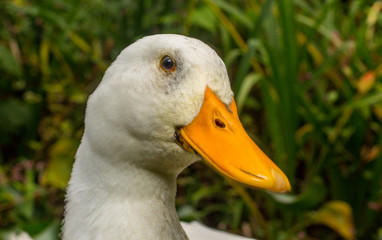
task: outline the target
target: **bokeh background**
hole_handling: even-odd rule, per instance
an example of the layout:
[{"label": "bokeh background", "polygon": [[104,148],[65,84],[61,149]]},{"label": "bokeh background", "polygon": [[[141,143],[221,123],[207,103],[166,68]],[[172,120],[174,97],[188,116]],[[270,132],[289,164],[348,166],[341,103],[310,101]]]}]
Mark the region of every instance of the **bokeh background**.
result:
[{"label": "bokeh background", "polygon": [[146,0],[139,1],[124,0],[1,0],[0,8],[0,240],[12,232],[26,231],[37,240],[58,239],[63,211],[65,189],[83,130],[83,117],[87,96],[95,89],[107,67],[124,47],[144,36],[159,33],[177,33],[201,39],[217,51],[227,66],[242,122],[252,138],[287,173],[293,188],[291,195],[281,195],[248,189],[221,177],[202,163],[197,163],[183,172],[178,181],[177,209],[181,220],[190,221],[196,220],[210,226],[242,235],[271,240],[294,239],[382,239],[382,2],[362,0]]}]

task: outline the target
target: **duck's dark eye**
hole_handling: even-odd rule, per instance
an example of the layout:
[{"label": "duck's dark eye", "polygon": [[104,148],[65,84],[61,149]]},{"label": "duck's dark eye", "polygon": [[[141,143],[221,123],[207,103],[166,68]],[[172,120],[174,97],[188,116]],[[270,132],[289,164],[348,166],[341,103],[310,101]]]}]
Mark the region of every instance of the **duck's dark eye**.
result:
[{"label": "duck's dark eye", "polygon": [[174,72],[176,68],[175,63],[171,57],[166,55],[162,57],[160,62],[160,66],[164,71],[169,72]]}]

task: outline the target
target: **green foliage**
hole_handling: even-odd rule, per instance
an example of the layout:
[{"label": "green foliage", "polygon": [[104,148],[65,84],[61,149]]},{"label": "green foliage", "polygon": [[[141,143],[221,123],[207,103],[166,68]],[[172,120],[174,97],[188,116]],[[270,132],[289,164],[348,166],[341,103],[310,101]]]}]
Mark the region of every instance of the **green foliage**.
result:
[{"label": "green foliage", "polygon": [[287,174],[292,184],[293,194],[279,195],[245,189],[237,184],[222,178],[199,163],[186,170],[180,177],[177,204],[180,218],[186,220],[199,220],[209,225],[263,239],[381,239],[382,235],[382,87],[382,1],[298,0],[260,0],[230,1],[214,0],[104,1],[47,0],[41,1],[7,0],[0,3],[0,67],[2,74],[0,81],[0,217],[0,239],[12,231],[25,231],[37,239],[58,239],[59,224],[63,211],[64,188],[68,180],[71,166],[83,129],[83,116],[86,98],[100,80],[106,68],[123,48],[142,36],[158,33],[179,33],[198,38],[213,46],[226,63],[243,123],[252,137]]}]

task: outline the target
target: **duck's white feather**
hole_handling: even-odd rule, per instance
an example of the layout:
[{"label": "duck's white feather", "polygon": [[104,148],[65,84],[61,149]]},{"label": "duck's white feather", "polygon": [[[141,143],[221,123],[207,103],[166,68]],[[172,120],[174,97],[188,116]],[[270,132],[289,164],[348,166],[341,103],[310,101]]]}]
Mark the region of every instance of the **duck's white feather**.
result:
[{"label": "duck's white feather", "polygon": [[[106,72],[100,84],[88,100],[85,121],[85,131],[76,158],[70,182],[67,190],[65,216],[62,236],[64,240],[131,239],[154,239],[158,240],[187,239],[176,214],[174,199],[176,194],[176,177],[187,166],[198,160],[197,156],[185,151],[175,143],[174,135],[175,127],[188,125],[199,112],[207,84],[227,106],[232,100],[232,92],[224,63],[212,49],[198,40],[178,35],[157,35],[144,38],[124,49]],[[165,55],[169,55],[175,60],[177,69],[173,74],[161,70],[159,61]]]},{"label": "duck's white feather", "polygon": [[189,223],[181,222],[181,224],[187,235],[189,239],[190,240],[199,240],[203,239],[214,240],[250,240],[250,238],[248,238],[224,232],[214,229],[205,226],[197,222],[193,222]]}]

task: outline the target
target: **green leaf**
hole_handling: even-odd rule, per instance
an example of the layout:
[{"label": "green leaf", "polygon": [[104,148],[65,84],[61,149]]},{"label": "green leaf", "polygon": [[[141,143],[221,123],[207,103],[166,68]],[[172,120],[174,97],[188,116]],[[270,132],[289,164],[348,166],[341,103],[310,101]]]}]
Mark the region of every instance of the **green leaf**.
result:
[{"label": "green leaf", "polygon": [[22,102],[15,98],[11,98],[0,103],[0,133],[15,133],[19,131],[23,127],[25,127],[32,118],[32,114],[31,110],[27,104]]},{"label": "green leaf", "polygon": [[34,236],[33,237],[34,240],[54,240],[59,239],[60,225],[60,221],[56,220],[55,220],[50,224],[41,232],[38,235]]},{"label": "green leaf", "polygon": [[183,220],[184,221],[190,221],[200,219],[198,211],[193,207],[189,205],[184,205],[180,207],[177,212],[179,219]]},{"label": "green leaf", "polygon": [[64,138],[59,140],[54,144],[50,150],[49,157],[50,155],[50,160],[45,170],[41,179],[41,183],[44,185],[51,185],[61,189],[65,189],[70,178],[72,167],[74,160],[75,153],[78,146],[78,142],[74,140],[68,138]]},{"label": "green leaf", "polygon": [[226,3],[228,2],[226,1],[218,0],[214,0],[214,3],[218,6],[223,10],[230,14],[231,16],[243,25],[248,29],[252,29],[253,28],[253,24],[251,19],[250,19],[237,7],[233,4]]},{"label": "green leaf", "polygon": [[250,92],[250,91],[257,82],[261,79],[261,75],[252,73],[246,76],[242,82],[240,88],[236,97],[238,113],[240,114],[246,100]]},{"label": "green leaf", "polygon": [[215,33],[217,29],[217,23],[215,15],[213,13],[208,7],[204,6],[193,11],[190,16],[190,23],[193,25],[198,26],[207,30],[210,32]]},{"label": "green leaf", "polygon": [[256,18],[256,23],[250,35],[253,38],[258,37],[259,34],[263,24],[266,19],[271,16],[271,8],[273,4],[273,0],[266,0],[257,19]]},{"label": "green leaf", "polygon": [[250,64],[253,57],[255,53],[256,48],[259,44],[259,41],[258,41],[254,39],[249,39],[247,45],[248,43],[248,48],[247,50],[240,61],[238,70],[237,71],[234,82],[233,88],[234,94],[238,93],[240,87],[251,65]]},{"label": "green leaf", "polygon": [[240,49],[234,48],[236,49],[231,49],[226,55],[224,59],[225,64],[227,68],[230,68],[231,64],[238,58],[240,57],[241,53]]},{"label": "green leaf", "polygon": [[354,110],[362,108],[374,106],[375,104],[382,103],[382,92],[377,92],[373,94],[365,95],[364,97],[351,100],[352,101],[347,102],[342,106],[332,111],[328,117],[328,119],[334,118],[341,114],[342,114],[346,111],[350,110]]},{"label": "green leaf", "polygon": [[317,211],[310,214],[310,217],[313,222],[317,224],[322,224],[327,226],[331,228],[341,235],[344,239],[349,240],[355,239],[355,229],[353,221],[353,215],[352,210],[349,204],[345,202],[341,201],[330,201]]},{"label": "green leaf", "polygon": [[281,194],[269,192],[269,195],[282,207],[289,210],[298,211],[303,211],[311,208],[320,204],[323,200],[327,192],[325,187],[322,181],[319,177],[315,177],[311,183],[307,185],[304,192],[299,195],[285,194]]},{"label": "green leaf", "polygon": [[191,202],[195,205],[199,203],[198,202],[204,198],[209,197],[207,196],[212,196],[220,192],[219,186],[215,185],[216,186],[206,186],[202,187],[192,194]]},{"label": "green leaf", "polygon": [[0,68],[6,71],[7,72],[19,77],[22,75],[22,71],[20,66],[12,54],[7,48],[2,45],[0,45]]}]

